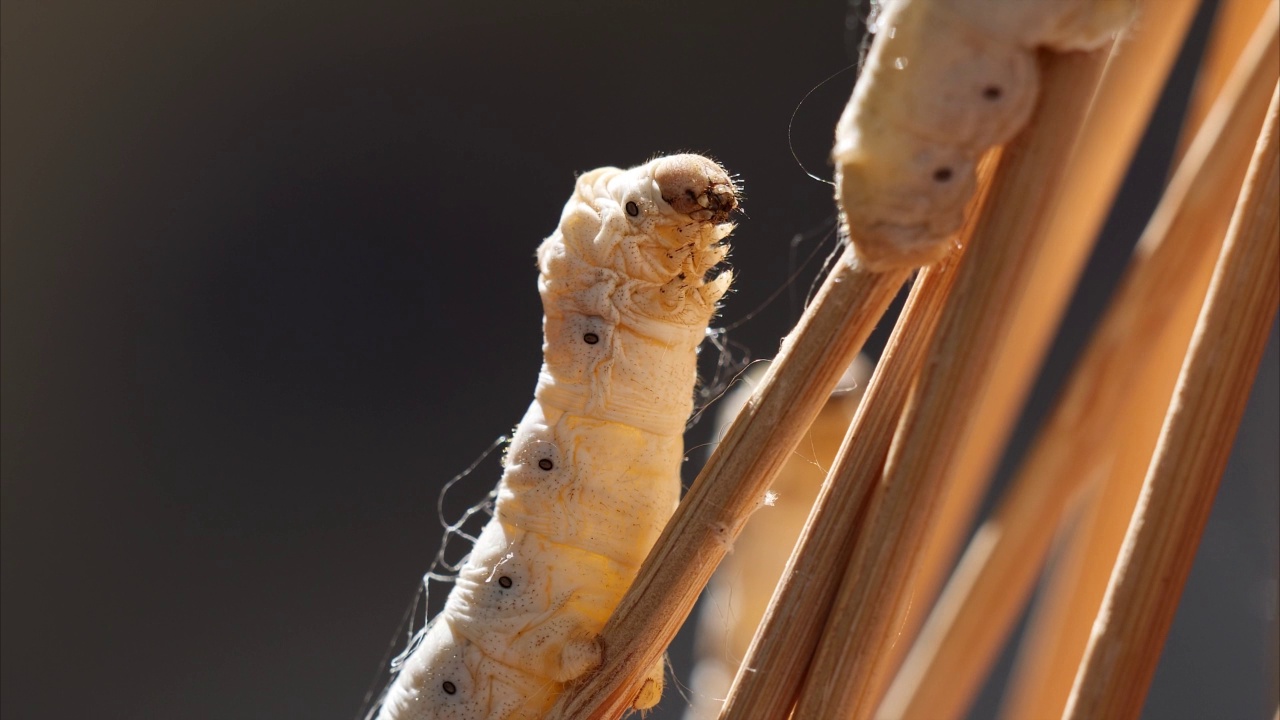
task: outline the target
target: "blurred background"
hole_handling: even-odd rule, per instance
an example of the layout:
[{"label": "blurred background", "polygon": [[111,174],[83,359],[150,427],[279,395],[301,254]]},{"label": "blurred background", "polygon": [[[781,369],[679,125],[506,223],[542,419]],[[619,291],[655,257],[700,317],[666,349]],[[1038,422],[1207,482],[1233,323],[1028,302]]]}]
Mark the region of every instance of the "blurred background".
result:
[{"label": "blurred background", "polygon": [[[6,718],[353,718],[440,539],[435,505],[442,486],[520,418],[530,399],[540,360],[540,316],[532,252],[554,227],[577,172],[679,150],[710,152],[746,182],[746,209],[731,258],[740,277],[721,319],[753,357],[769,357],[800,311],[818,260],[787,280],[811,251],[825,257],[834,215],[830,187],[805,176],[787,141],[807,168],[825,178],[832,129],[854,79],[852,69],[804,95],[856,59],[860,13],[838,0],[728,3],[490,3],[120,2],[6,0],[2,8],[2,483],[2,712]],[[1263,718],[1275,710],[1280,363],[1275,331],[1147,707],[1149,718]],[[1203,12],[1000,473],[1007,477],[1103,306],[1160,192],[1213,2]],[[490,462],[454,490],[458,509],[483,498],[499,474]],[[991,717],[1002,684],[996,676],[973,715]],[[657,718],[677,717],[684,701],[670,688]],[[671,653],[678,671],[688,671],[684,638]],[[887,319],[868,348],[877,353],[891,325]],[[711,423],[703,422],[689,444],[705,443]],[[686,480],[706,455],[695,450]]]}]

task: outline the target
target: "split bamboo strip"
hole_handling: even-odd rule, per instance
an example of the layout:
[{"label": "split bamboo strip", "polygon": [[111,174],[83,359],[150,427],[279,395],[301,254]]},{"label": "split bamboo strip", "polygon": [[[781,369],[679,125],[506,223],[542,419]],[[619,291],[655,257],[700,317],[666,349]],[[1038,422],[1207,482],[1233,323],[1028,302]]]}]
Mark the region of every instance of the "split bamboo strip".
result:
[{"label": "split bamboo strip", "polygon": [[[840,570],[847,566],[865,504],[880,476],[904,404],[921,367],[928,342],[954,283],[956,264],[965,251],[958,251],[923,272],[916,282],[864,396],[863,403],[847,433],[759,629],[739,670],[720,716],[721,720],[786,718],[794,704],[841,579]],[[980,198],[985,195],[991,177],[989,164],[980,174]],[[972,222],[960,235],[966,238]],[[983,206],[979,198],[974,208]]]},{"label": "split bamboo strip", "polygon": [[962,717],[1026,603],[1060,522],[1072,498],[1105,475],[1117,450],[1107,440],[1125,433],[1116,422],[1129,402],[1128,390],[1144,374],[1175,305],[1169,297],[1190,284],[1201,266],[1211,265],[1221,242],[1213,241],[1218,216],[1228,217],[1256,135],[1277,70],[1256,60],[1246,70],[1247,83],[1236,80],[1222,107],[1197,139],[1145,231],[1124,280],[1012,485],[991,519],[981,527],[944,592],[883,707],[881,716],[914,720]]},{"label": "split bamboo strip", "polygon": [[1082,665],[1063,718],[1138,718],[1199,542],[1280,301],[1280,151],[1280,88],[1277,84],[1248,175],[1196,329],[1153,460]]},{"label": "split bamboo strip", "polygon": [[602,632],[605,660],[600,668],[563,695],[548,717],[569,718],[616,718],[628,711],[648,669],[662,660],[665,650],[691,611],[703,587],[753,511],[759,507],[772,482],[907,277],[908,271],[873,273],[859,267],[850,247],[836,264],[792,334],[787,337],[768,373],[718,446],[641,567],[639,574]]},{"label": "split bamboo strip", "polygon": [[1197,75],[1190,102],[1184,120],[1180,146],[1175,158],[1182,159],[1197,129],[1202,125],[1228,79],[1242,52],[1267,12],[1273,0],[1222,0],[1217,8],[1211,32]]},{"label": "split bamboo strip", "polygon": [[[1261,126],[1267,94],[1280,66],[1276,35],[1280,17],[1274,2],[1247,50],[1218,46],[1214,49],[1240,58],[1238,69],[1207,121],[1218,124],[1252,84],[1252,123],[1239,133],[1241,141],[1236,148],[1232,174],[1223,180],[1216,200],[1205,200],[1198,221],[1201,242],[1210,245],[1174,303],[1163,331],[1154,340],[1147,366],[1128,393],[1129,401],[1113,425],[1119,429],[1097,453],[1113,459],[1077,528],[1072,530],[1063,552],[1048,577],[1022,646],[1001,716],[1010,720],[1040,716],[1058,716],[1065,703],[1134,508],[1160,429],[1212,272],[1217,250],[1226,231],[1234,201],[1248,164],[1248,141]],[[1250,70],[1263,75],[1250,79]]]},{"label": "split bamboo strip", "polygon": [[1007,328],[1014,297],[1027,279],[1026,271],[1047,236],[1044,226],[1109,50],[1105,48],[1091,53],[1041,54],[1043,88],[1032,123],[1004,150],[986,209],[978,221],[974,241],[982,250],[959,265],[954,294],[961,301],[947,305],[930,347],[924,371],[909,401],[886,468],[884,483],[878,488],[795,712],[799,718],[867,718],[875,711],[892,669],[886,666],[906,607],[910,604],[910,578],[919,556],[924,531],[932,521],[946,473],[969,426],[971,408],[991,369],[989,350]]},{"label": "split bamboo strip", "polygon": [[972,525],[974,515],[1063,316],[1185,36],[1199,0],[1174,0],[1144,4],[1130,31],[1118,40],[1063,182],[1061,200],[1055,205],[1043,251],[1034,259],[1023,294],[1011,300],[1017,308],[1006,336],[994,349],[994,383],[978,394],[972,433],[959,450],[951,469],[947,499],[931,529],[914,586],[915,601],[902,630],[904,641],[894,650],[894,667],[907,652],[947,576]]}]

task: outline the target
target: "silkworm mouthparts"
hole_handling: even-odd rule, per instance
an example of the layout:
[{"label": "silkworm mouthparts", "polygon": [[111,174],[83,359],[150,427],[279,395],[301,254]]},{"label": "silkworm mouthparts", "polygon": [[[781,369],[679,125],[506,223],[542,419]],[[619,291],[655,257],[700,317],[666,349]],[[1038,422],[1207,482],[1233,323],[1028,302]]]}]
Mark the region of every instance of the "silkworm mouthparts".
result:
[{"label": "silkworm mouthparts", "polygon": [[729,175],[720,165],[705,157],[689,154],[665,157],[659,160],[654,169],[654,178],[663,200],[678,212],[688,215],[696,221],[719,224],[726,221],[730,213],[738,207],[737,191]]}]

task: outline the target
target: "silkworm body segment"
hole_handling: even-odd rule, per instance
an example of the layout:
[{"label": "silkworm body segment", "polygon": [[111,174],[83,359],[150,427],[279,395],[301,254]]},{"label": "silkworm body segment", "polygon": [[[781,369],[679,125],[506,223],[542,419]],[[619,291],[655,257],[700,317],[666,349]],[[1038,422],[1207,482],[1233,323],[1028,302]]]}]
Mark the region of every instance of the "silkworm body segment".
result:
[{"label": "silkworm body segment", "polygon": [[[732,277],[727,271],[710,280],[706,274],[727,255],[728,216],[737,206],[736,188],[717,163],[694,154],[659,158],[632,169],[603,168],[581,175],[556,231],[538,248],[539,288],[544,308],[544,359],[533,403],[517,427],[506,456],[494,514],[465,563],[445,606],[388,691],[379,717],[385,720],[487,720],[542,717],[566,684],[601,662],[599,634],[679,500],[684,425],[691,411],[697,347]],[[661,694],[662,666],[655,667],[635,703],[639,709],[653,706]]]},{"label": "silkworm body segment", "polygon": [[876,37],[852,97],[838,123],[833,154],[836,170],[837,196],[859,259],[872,270],[929,265],[947,252],[975,190],[977,161],[988,149],[1006,142],[1028,121],[1038,93],[1037,47],[1063,51],[1097,48],[1122,28],[1132,14],[1133,0],[891,0],[876,21]]}]

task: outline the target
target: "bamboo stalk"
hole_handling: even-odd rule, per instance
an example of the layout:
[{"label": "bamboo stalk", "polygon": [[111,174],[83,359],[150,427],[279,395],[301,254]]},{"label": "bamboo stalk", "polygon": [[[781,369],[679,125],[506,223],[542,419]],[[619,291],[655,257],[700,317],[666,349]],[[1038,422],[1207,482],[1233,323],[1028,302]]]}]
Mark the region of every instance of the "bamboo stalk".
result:
[{"label": "bamboo stalk", "polygon": [[602,631],[605,658],[600,668],[562,696],[548,717],[571,718],[616,718],[628,711],[648,669],[661,661],[666,648],[689,614],[701,590],[782,467],[908,275],[908,270],[874,274],[860,267],[849,248],[842,256],[792,334],[787,337],[768,373],[716,449],[643,564],[637,578]]},{"label": "bamboo stalk", "polygon": [[1200,267],[1211,263],[1219,243],[1211,241],[1218,216],[1228,217],[1245,165],[1277,70],[1256,55],[1242,72],[1179,169],[1138,246],[1135,257],[1110,307],[1005,497],[971,543],[882,708],[881,716],[917,720],[961,717],[1025,605],[1061,519],[1073,497],[1106,474],[1117,449],[1107,440],[1125,432],[1116,421],[1129,403],[1128,389],[1144,374],[1175,305],[1167,298],[1192,282]]},{"label": "bamboo stalk", "polygon": [[1273,321],[1280,304],[1280,157],[1277,133],[1280,120],[1280,87],[1273,93],[1266,121],[1204,305],[1153,460],[1082,665],[1063,718],[1138,718],[1207,518]]},{"label": "bamboo stalk", "polygon": [[[954,284],[955,267],[965,250],[960,250],[922,272],[916,282],[866,392],[861,407],[844,438],[831,472],[823,486],[764,618],[741,665],[720,716],[721,720],[766,719],[786,717],[795,701],[840,582],[839,570],[848,564],[863,508],[883,468],[900,414],[922,364],[929,339]],[[982,187],[986,187],[991,173],[984,170]]]},{"label": "bamboo stalk", "polygon": [[[1252,85],[1253,120],[1238,133],[1243,140],[1236,148],[1232,174],[1223,178],[1215,200],[1205,199],[1198,221],[1200,241],[1209,245],[1172,307],[1163,331],[1153,340],[1148,363],[1128,393],[1129,401],[1113,424],[1118,429],[1096,453],[1114,460],[1050,575],[1021,648],[1002,714],[1008,720],[1058,714],[1064,707],[1138,495],[1195,323],[1213,271],[1215,253],[1227,228],[1236,191],[1240,187],[1248,162],[1247,141],[1261,125],[1265,100],[1280,61],[1275,31],[1280,19],[1274,2],[1246,51],[1219,45],[1214,49],[1240,58],[1238,69],[1207,121],[1215,125],[1240,99],[1244,87]],[[1248,79],[1247,67],[1263,75]]]},{"label": "bamboo stalk", "polygon": [[[941,508],[929,534],[914,587],[915,602],[903,627],[904,641],[895,650],[896,659],[905,655],[948,574],[972,525],[972,520],[1066,309],[1185,36],[1199,0],[1176,0],[1158,3],[1158,11],[1141,13],[1127,34],[1117,42],[1063,182],[1063,190],[1048,226],[1049,239],[1033,262],[1023,294],[1012,301],[1017,307],[1006,338],[995,346],[993,377],[1001,379],[978,395],[972,432],[961,447],[951,468],[947,503]],[[1143,5],[1156,11],[1155,2]]]},{"label": "bamboo stalk", "polygon": [[992,368],[986,351],[1007,328],[1012,298],[1026,280],[1025,271],[1045,239],[1044,225],[1108,52],[1105,48],[1091,53],[1043,54],[1043,89],[1033,121],[1005,151],[993,185],[991,199],[976,228],[974,241],[984,249],[958,268],[955,294],[965,302],[948,305],[930,347],[925,370],[909,401],[886,468],[884,483],[878,489],[797,707],[797,718],[867,718],[876,708],[890,671],[881,659],[889,657],[898,625],[910,600],[909,577],[919,553],[923,531],[932,520],[946,469],[952,464],[959,441],[969,429],[969,409]]}]

